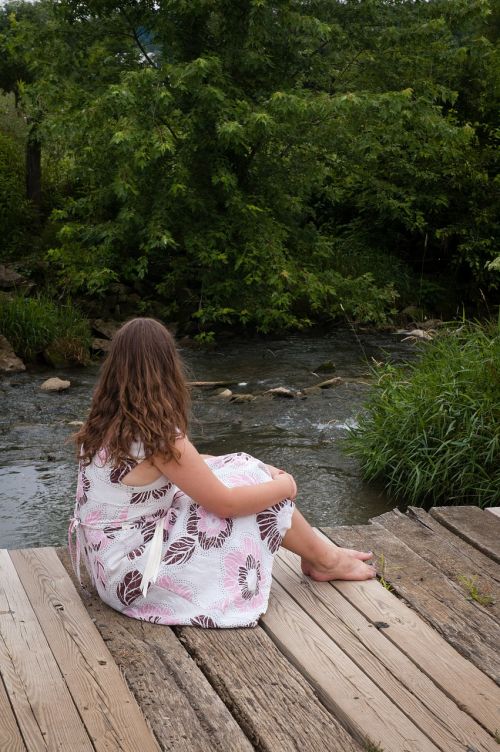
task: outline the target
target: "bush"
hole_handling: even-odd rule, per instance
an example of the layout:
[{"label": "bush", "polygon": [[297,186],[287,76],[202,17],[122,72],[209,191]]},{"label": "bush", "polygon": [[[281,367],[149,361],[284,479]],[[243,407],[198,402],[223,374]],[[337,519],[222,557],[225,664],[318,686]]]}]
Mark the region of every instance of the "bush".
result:
[{"label": "bush", "polygon": [[43,351],[54,366],[61,366],[65,364],[84,364],[88,362],[91,337],[89,324],[70,303],[59,305],[46,297],[28,298],[19,295],[10,299],[3,300],[0,304],[0,332],[9,340],[17,354],[25,360],[33,360]]},{"label": "bush", "polygon": [[21,145],[9,136],[0,131],[0,232],[2,252],[2,258],[8,252],[22,245],[30,219],[30,209],[25,197],[24,172],[24,152]]},{"label": "bush", "polygon": [[486,327],[467,325],[446,334],[426,345],[421,359],[405,368],[386,365],[377,370],[377,384],[366,405],[368,411],[360,417],[358,427],[350,431],[344,445],[347,453],[358,458],[366,479],[383,478],[389,491],[401,500],[414,504],[476,504],[482,507],[500,503],[500,320],[498,325]]}]

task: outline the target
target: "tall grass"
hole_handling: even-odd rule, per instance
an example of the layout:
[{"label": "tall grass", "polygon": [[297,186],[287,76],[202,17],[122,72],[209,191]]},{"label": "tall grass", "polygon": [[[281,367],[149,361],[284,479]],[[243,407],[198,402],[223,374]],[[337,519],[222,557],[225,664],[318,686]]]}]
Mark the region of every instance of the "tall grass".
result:
[{"label": "tall grass", "polygon": [[27,361],[31,361],[49,348],[69,363],[84,364],[89,361],[89,350],[91,339],[89,324],[70,302],[60,305],[46,297],[30,298],[18,295],[12,298],[5,298],[0,301],[0,331],[9,341],[18,355]]},{"label": "tall grass", "polygon": [[389,491],[397,498],[412,504],[476,504],[482,507],[500,504],[500,324],[487,326],[465,325],[425,345],[421,359],[403,368],[387,365],[378,368],[376,384],[357,427],[349,432],[344,444],[345,451],[360,461],[366,479],[383,478]]}]

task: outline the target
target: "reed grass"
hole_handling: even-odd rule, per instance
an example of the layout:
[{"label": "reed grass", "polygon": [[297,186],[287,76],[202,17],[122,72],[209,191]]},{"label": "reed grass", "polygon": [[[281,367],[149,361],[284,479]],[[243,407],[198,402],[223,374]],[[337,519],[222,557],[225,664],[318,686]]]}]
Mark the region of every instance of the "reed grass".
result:
[{"label": "reed grass", "polygon": [[365,479],[382,478],[391,494],[402,501],[415,505],[442,504],[475,504],[481,507],[500,504],[500,322],[486,326],[465,324],[424,345],[421,359],[402,367],[386,364],[375,368],[376,384],[355,429],[351,429],[344,442],[345,452],[359,460]]},{"label": "reed grass", "polygon": [[70,363],[83,364],[88,362],[91,337],[89,324],[71,303],[58,304],[49,298],[44,296],[31,298],[20,295],[0,300],[0,333],[8,339],[16,353],[25,360],[32,361],[49,347],[57,350],[61,357]]}]

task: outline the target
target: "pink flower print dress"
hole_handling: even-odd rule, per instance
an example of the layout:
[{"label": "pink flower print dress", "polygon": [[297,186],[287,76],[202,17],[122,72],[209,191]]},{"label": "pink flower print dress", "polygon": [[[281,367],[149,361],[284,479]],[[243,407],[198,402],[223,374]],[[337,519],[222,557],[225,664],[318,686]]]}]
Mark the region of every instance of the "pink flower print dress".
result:
[{"label": "pink flower print dress", "polygon": [[[69,530],[70,549],[78,576],[81,556],[101,599],[114,609],[134,618],[167,625],[195,625],[207,628],[255,626],[268,605],[273,558],[290,526],[294,505],[288,498],[257,514],[233,518],[220,518],[199,505],[163,476],[147,486],[135,487],[123,484],[122,479],[143,457],[140,445],[135,445],[133,456],[138,458],[119,467],[110,466],[102,449],[87,467],[80,464],[75,511]],[[269,471],[262,462],[243,452],[206,459],[207,464],[226,486],[250,485],[270,481]]]}]

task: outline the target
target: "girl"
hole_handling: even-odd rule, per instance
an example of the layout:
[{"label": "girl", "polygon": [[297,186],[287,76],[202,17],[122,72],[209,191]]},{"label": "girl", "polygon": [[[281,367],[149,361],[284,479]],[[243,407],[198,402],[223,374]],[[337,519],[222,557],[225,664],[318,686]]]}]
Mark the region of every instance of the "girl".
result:
[{"label": "girl", "polygon": [[[190,624],[205,627],[231,627],[254,626],[266,609],[269,596],[273,558],[280,544],[302,556],[302,572],[316,580],[344,579],[361,580],[375,576],[374,567],[364,563],[372,554],[337,548],[317,535],[294,506],[297,489],[292,476],[241,452],[212,458],[200,455],[187,437],[188,390],[173,338],[163,325],[152,319],[140,318],[127,322],[115,336],[95,390],[89,415],[76,438],[81,453],[75,512],[69,530],[70,548],[78,577],[81,553],[100,598],[113,608],[135,618],[165,624]],[[73,533],[76,538],[76,551],[72,545]]]}]

